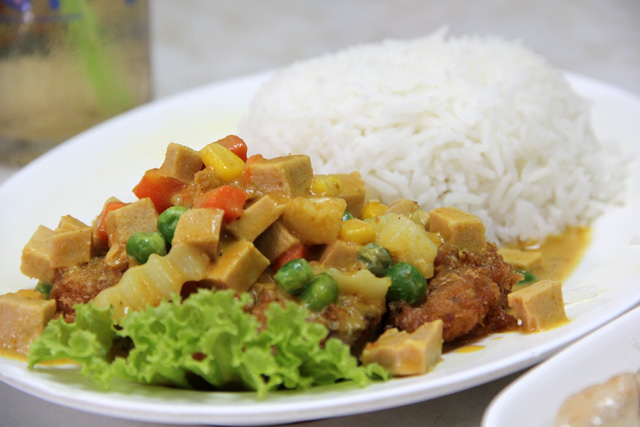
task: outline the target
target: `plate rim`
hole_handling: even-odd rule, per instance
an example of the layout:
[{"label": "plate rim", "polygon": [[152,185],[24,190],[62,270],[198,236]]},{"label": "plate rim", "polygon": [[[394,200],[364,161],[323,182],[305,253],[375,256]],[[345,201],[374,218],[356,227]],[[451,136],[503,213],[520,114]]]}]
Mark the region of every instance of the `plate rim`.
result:
[{"label": "plate rim", "polygon": [[[0,359],[0,380],[19,390],[60,405],[99,414],[137,420],[182,423],[214,422],[230,425],[241,425],[251,422],[257,424],[270,424],[278,422],[290,422],[348,415],[400,406],[434,398],[482,384],[531,366],[596,329],[587,325],[580,330],[548,342],[533,353],[520,352],[500,360],[509,360],[507,366],[500,367],[500,362],[482,365],[489,368],[469,378],[465,371],[449,376],[468,377],[454,382],[442,380],[439,389],[425,387],[421,381],[406,381],[402,387],[392,387],[388,390],[378,390],[375,384],[366,388],[375,391],[373,400],[370,395],[351,396],[348,406],[341,397],[332,398],[332,403],[339,405],[329,407],[328,403],[312,405],[303,410],[305,415],[292,411],[301,410],[288,403],[275,406],[266,411],[270,418],[265,419],[264,407],[239,414],[233,410],[212,412],[210,405],[204,410],[189,414],[173,411],[150,413],[145,410],[133,411],[123,414],[113,414],[113,406],[82,397],[83,393],[71,397],[62,395],[54,390],[49,390],[41,384],[21,381],[6,375],[4,359]],[[159,105],[163,106],[178,102],[185,102],[209,92],[249,82],[255,85],[267,79],[275,71],[266,71],[210,84],[152,102],[101,124],[71,139],[19,171],[0,186],[0,200],[4,193],[4,189],[19,185],[23,178],[50,161],[79,146],[94,133],[125,120],[130,120],[153,110]],[[609,93],[636,103],[640,108],[640,99],[628,92],[608,83],[575,73],[564,72],[572,86],[578,85],[597,92]],[[621,313],[612,314],[601,326],[630,309],[636,302],[628,304]],[[151,406],[158,405],[152,401]]]}]

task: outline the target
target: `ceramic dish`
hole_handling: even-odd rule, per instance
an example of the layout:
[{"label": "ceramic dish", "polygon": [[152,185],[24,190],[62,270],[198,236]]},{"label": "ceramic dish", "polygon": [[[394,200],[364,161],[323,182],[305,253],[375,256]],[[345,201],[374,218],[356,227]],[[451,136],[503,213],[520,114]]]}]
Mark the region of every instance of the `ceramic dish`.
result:
[{"label": "ceramic dish", "polygon": [[[345,385],[314,389],[303,392],[277,392],[260,401],[251,393],[208,393],[117,383],[111,391],[105,392],[84,380],[72,369],[28,370],[24,363],[0,358],[0,379],[21,390],[52,402],[91,412],[131,419],[185,424],[200,423],[235,425],[282,423],[353,414],[389,408],[437,397],[481,384],[535,364],[577,339],[623,313],[640,301],[640,246],[632,245],[633,236],[640,236],[640,187],[637,138],[640,133],[640,100],[614,87],[575,75],[569,75],[570,81],[581,94],[594,101],[594,128],[602,140],[612,139],[623,143],[634,163],[627,205],[610,210],[593,225],[594,239],[584,259],[565,286],[568,293],[587,288],[589,298],[566,307],[571,323],[554,330],[539,334],[510,333],[493,335],[477,343],[481,350],[473,352],[455,352],[444,355],[443,361],[428,375],[394,380],[362,388]],[[148,105],[118,117],[76,137],[21,170],[0,188],[0,205],[2,209],[0,257],[0,293],[36,285],[19,273],[21,249],[39,224],[54,226],[61,215],[70,214],[89,223],[107,196],[132,199],[131,190],[144,171],[161,163],[166,146],[171,141],[196,148],[234,131],[236,123],[246,111],[251,97],[269,74],[261,74],[209,86]],[[251,153],[260,153],[260,147],[249,142]]]},{"label": "ceramic dish", "polygon": [[492,401],[483,418],[483,426],[489,427],[514,426],[552,426],[562,403],[570,396],[590,386],[602,383],[619,374],[639,371],[640,364],[640,308],[636,308],[583,338],[521,377],[504,390]]}]

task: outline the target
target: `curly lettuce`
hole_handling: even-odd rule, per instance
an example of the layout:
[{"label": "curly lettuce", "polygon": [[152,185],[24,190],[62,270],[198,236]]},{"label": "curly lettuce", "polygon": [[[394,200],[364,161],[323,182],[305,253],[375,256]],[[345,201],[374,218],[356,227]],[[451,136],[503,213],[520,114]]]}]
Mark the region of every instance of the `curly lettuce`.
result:
[{"label": "curly lettuce", "polygon": [[[307,309],[290,302],[286,306],[272,303],[266,314],[266,327],[261,329],[256,318],[244,309],[251,302],[248,294],[238,296],[232,291],[217,291],[201,290],[183,301],[178,298],[164,301],[157,306],[130,313],[116,325],[110,309],[101,309],[90,303],[76,306],[76,321],[70,324],[58,319],[49,322],[42,335],[32,343],[28,358],[30,368],[44,361],[63,359],[75,360],[80,366],[82,374],[108,388],[114,378],[119,377],[145,384],[166,385],[191,389],[204,387],[219,390],[255,390],[260,397],[276,389],[301,389],[351,380],[362,387],[376,380],[388,380],[389,373],[377,364],[360,366],[347,345],[334,338],[326,339],[328,330],[323,325],[307,321],[309,314]],[[128,347],[124,355],[114,356],[118,347]]]}]

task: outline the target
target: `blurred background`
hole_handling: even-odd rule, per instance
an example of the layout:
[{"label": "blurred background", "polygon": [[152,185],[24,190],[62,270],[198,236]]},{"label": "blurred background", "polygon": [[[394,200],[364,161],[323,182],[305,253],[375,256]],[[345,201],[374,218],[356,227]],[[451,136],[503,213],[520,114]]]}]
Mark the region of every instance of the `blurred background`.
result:
[{"label": "blurred background", "polygon": [[208,0],[151,0],[152,58],[155,94],[159,98],[210,82],[283,66],[293,61],[315,56],[354,44],[380,41],[389,38],[411,38],[423,36],[446,25],[452,35],[491,34],[520,41],[545,56],[558,67],[612,83],[640,95],[640,0],[574,0],[566,2],[551,0],[445,0],[319,0],[238,0],[234,1]]},{"label": "blurred background", "polygon": [[[545,56],[557,67],[603,81],[640,96],[640,0],[576,0],[568,1],[546,0],[393,0],[269,0],[149,0],[153,97],[160,99],[201,86],[287,65],[294,61],[308,58],[358,43],[376,42],[389,38],[411,38],[424,36],[446,25],[452,35],[489,34],[517,40]],[[371,414],[306,423],[307,426],[390,425],[417,426],[478,426],[484,411],[492,398],[520,374],[515,374],[479,387],[426,402]],[[83,424],[97,426],[147,426],[151,424],[98,416],[57,406],[30,396],[0,383],[0,424],[10,426],[63,426]],[[0,181],[8,178],[16,171],[16,167],[0,166]]]}]

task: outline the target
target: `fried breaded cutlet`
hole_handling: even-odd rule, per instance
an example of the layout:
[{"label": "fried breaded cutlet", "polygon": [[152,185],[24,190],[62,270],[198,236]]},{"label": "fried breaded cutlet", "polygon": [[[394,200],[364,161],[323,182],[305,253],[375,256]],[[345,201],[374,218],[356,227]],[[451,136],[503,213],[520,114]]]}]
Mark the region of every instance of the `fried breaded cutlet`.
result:
[{"label": "fried breaded cutlet", "polygon": [[87,303],[97,295],[102,290],[117,284],[124,273],[124,269],[112,268],[105,263],[103,257],[95,257],[88,263],[65,268],[58,269],[51,288],[50,297],[56,300],[56,310],[66,321],[70,322],[75,319],[75,311],[73,306],[78,303]]},{"label": "fried breaded cutlet", "polygon": [[438,254],[434,262],[436,274],[429,280],[427,297],[420,303],[413,305],[404,302],[394,304],[391,308],[389,326],[412,332],[424,323],[439,319],[443,320],[443,341],[458,344],[496,332],[508,329],[516,326],[516,319],[506,312],[507,304],[506,297],[513,285],[523,278],[512,266],[503,261],[494,244],[488,243],[483,252],[461,251],[451,245],[443,244],[439,247]]}]

